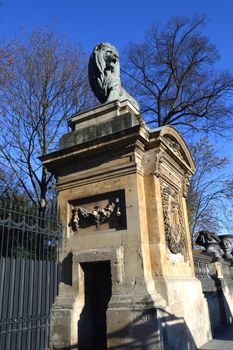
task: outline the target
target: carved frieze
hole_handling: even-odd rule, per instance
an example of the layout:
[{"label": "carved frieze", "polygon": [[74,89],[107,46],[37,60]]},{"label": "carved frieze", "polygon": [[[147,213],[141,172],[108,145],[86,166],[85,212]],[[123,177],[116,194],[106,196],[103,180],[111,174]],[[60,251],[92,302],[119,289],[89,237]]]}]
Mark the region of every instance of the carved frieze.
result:
[{"label": "carved frieze", "polygon": [[73,232],[77,232],[81,230],[88,230],[89,227],[94,226],[98,229],[106,229],[110,228],[121,229],[125,228],[126,224],[125,217],[124,191],[117,191],[115,192],[106,193],[104,194],[85,198],[75,201],[71,202],[71,217],[69,226],[70,226]]},{"label": "carved frieze", "polygon": [[164,223],[167,245],[171,253],[176,254],[180,253],[184,255],[185,237],[185,230],[184,225],[183,214],[180,201],[182,199],[178,190],[167,185],[165,182],[161,181],[162,201]]},{"label": "carved frieze", "polygon": [[79,228],[79,224],[80,220],[84,220],[91,225],[95,224],[98,229],[101,224],[102,224],[107,222],[111,216],[114,212],[115,211],[116,216],[121,216],[121,211],[119,205],[119,200],[117,197],[116,202],[117,203],[113,203],[106,205],[104,209],[103,207],[102,209],[100,205],[94,207],[93,210],[89,211],[85,208],[81,207],[75,207],[72,211],[72,215],[71,224],[73,231],[78,231]]}]

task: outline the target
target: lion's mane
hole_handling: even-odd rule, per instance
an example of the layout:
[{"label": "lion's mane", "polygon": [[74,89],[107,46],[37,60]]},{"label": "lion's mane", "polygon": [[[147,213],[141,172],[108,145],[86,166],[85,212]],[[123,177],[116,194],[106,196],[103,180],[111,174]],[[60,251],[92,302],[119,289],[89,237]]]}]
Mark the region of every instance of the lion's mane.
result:
[{"label": "lion's mane", "polygon": [[96,45],[90,57],[88,69],[90,85],[95,95],[101,103],[107,103],[110,92],[114,89],[119,90],[118,93],[120,94],[121,85],[120,76],[120,71],[119,56],[118,52],[115,47],[108,43],[103,43]]},{"label": "lion's mane", "polygon": [[138,102],[121,86],[120,73],[120,68],[119,55],[117,49],[112,45],[108,43],[99,43],[94,49],[90,57],[88,69],[90,85],[95,95],[101,103],[110,102],[116,100],[125,101],[123,100],[128,100],[139,110],[140,108]]}]

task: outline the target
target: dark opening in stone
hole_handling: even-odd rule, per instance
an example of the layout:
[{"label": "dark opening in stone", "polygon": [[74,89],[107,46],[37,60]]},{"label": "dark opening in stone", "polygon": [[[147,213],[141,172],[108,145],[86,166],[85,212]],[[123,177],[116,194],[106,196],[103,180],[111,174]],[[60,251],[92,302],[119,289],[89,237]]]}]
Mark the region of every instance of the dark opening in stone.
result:
[{"label": "dark opening in stone", "polygon": [[81,313],[78,328],[78,350],[107,350],[107,336],[106,332],[107,328],[106,321],[106,313],[111,295],[112,291],[111,270],[110,261],[105,262],[87,263],[81,264],[84,274],[85,305]]}]

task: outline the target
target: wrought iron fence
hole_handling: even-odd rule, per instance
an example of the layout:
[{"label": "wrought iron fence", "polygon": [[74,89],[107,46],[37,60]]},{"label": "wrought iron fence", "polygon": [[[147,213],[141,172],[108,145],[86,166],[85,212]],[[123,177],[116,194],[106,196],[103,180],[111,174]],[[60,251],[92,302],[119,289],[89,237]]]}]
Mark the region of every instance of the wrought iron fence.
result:
[{"label": "wrought iron fence", "polygon": [[28,209],[21,210],[18,205],[15,206],[7,202],[0,202],[0,350],[42,350],[48,347],[49,328],[50,318],[50,309],[57,292],[59,276],[59,246],[62,236],[62,226],[57,220],[47,216],[42,217]]}]

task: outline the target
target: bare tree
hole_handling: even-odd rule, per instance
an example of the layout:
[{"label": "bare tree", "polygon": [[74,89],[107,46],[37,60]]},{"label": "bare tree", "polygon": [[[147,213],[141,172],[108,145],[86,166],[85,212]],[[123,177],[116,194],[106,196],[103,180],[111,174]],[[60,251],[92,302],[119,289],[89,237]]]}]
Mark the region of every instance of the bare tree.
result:
[{"label": "bare tree", "polygon": [[64,130],[68,116],[84,108],[88,108],[93,100],[91,96],[87,80],[86,63],[86,56],[80,47],[76,48],[63,38],[59,38],[54,30],[46,28],[33,31],[29,36],[22,37],[14,42],[13,50],[12,63],[8,71],[8,79],[7,84],[1,92],[2,119],[1,124],[1,146],[0,153],[2,163],[11,168],[25,192],[34,204],[45,207],[46,196],[52,177],[41,164],[37,157],[47,153],[55,148],[60,135]]},{"label": "bare tree", "polygon": [[232,177],[226,174],[226,167],[229,162],[229,158],[220,156],[219,153],[209,141],[206,137],[200,139],[197,143],[190,145],[194,160],[197,166],[197,170],[193,177],[192,177],[187,198],[187,203],[190,229],[193,240],[195,240],[197,232],[202,229],[212,230],[218,234],[223,229],[225,230],[230,225],[232,225],[231,219],[232,215],[233,184]]},{"label": "bare tree", "polygon": [[191,19],[184,17],[173,17],[162,30],[159,26],[154,26],[147,32],[145,42],[137,44],[132,43],[127,47],[123,69],[126,84],[129,90],[139,101],[147,122],[157,126],[169,125],[178,126],[183,130],[193,129],[206,132],[210,131],[221,134],[232,125],[232,116],[233,108],[230,102],[233,89],[233,76],[228,72],[215,70],[214,65],[219,57],[217,50],[200,31],[205,23],[205,17],[195,17]]},{"label": "bare tree", "polygon": [[[5,166],[0,168],[0,201],[6,198],[10,198],[16,202],[25,198],[25,194],[23,189],[18,178],[17,178],[12,170],[8,167]],[[23,173],[22,176],[23,178]]]}]

